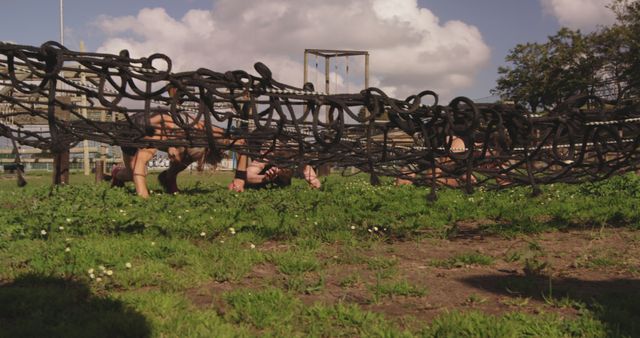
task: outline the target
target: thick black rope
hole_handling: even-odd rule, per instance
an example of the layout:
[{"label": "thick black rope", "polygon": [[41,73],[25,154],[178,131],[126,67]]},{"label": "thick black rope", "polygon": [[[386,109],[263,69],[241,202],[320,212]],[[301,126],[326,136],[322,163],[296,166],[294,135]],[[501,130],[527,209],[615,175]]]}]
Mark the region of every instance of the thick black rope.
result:
[{"label": "thick black rope", "polygon": [[[354,167],[370,174],[374,184],[380,176],[395,176],[432,187],[431,198],[435,198],[435,187],[446,185],[463,188],[468,191],[478,185],[499,188],[520,185],[531,185],[537,193],[537,185],[558,182],[572,183],[603,178],[638,168],[640,135],[640,102],[630,100],[612,105],[592,96],[577,96],[560,105],[551,113],[535,115],[518,106],[499,104],[477,104],[464,97],[455,98],[447,105],[440,105],[436,93],[427,90],[404,100],[391,98],[378,88],[368,88],[360,93],[331,95],[317,92],[309,85],[300,88],[277,82],[264,64],[255,64],[258,77],[242,71],[221,73],[206,69],[188,72],[171,73],[171,59],[161,54],[135,60],[125,50],[118,55],[74,52],[52,42],[36,47],[0,43],[0,85],[10,87],[12,95],[0,94],[0,103],[10,105],[14,110],[6,115],[21,123],[0,125],[0,135],[24,145],[59,152],[84,139],[128,147],[202,147],[223,151],[231,150],[281,166],[293,167],[306,163],[316,166],[328,163],[343,168]],[[117,122],[99,121],[81,114],[83,110],[116,114]],[[63,77],[66,72],[78,72],[78,64],[85,74],[86,82]],[[49,131],[29,131],[21,127],[32,123],[49,124]],[[59,99],[62,95],[74,98],[85,97],[88,104],[84,108],[73,102]],[[57,115],[61,109],[68,113],[68,119]],[[238,120],[241,128],[231,128]],[[422,102],[426,96],[432,104]]]}]

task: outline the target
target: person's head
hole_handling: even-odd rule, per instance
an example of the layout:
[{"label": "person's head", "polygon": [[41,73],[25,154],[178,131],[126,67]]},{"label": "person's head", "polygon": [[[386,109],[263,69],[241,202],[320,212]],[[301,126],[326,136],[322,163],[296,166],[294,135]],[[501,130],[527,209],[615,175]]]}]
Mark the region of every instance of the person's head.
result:
[{"label": "person's head", "polygon": [[291,185],[294,171],[290,168],[281,168],[278,172],[278,174],[274,180],[273,179],[273,183],[280,187],[289,186]]}]

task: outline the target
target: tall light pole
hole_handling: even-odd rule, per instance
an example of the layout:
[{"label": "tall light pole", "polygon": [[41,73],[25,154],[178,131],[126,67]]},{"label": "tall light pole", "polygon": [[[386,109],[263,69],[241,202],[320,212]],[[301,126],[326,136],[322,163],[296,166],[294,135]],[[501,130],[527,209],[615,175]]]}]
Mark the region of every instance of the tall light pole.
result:
[{"label": "tall light pole", "polygon": [[60,13],[60,44],[64,45],[64,24],[63,5],[63,0],[61,0],[59,1]]}]

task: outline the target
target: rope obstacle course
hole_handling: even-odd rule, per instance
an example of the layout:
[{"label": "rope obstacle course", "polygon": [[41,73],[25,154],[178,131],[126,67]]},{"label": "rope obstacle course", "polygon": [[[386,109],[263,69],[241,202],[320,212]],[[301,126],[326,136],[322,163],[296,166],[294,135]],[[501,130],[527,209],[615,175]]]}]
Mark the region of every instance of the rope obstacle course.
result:
[{"label": "rope obstacle course", "polygon": [[[476,185],[495,189],[529,184],[537,193],[538,185],[558,182],[573,183],[600,179],[636,169],[639,161],[640,117],[637,101],[609,102],[594,96],[575,96],[545,115],[533,114],[518,106],[505,104],[478,104],[465,97],[455,98],[445,106],[440,104],[436,93],[427,90],[404,99],[391,98],[379,89],[371,87],[354,94],[328,94],[316,91],[310,83],[300,88],[275,81],[268,67],[259,62],[255,64],[256,76],[240,70],[221,73],[202,68],[194,71],[173,73],[171,58],[161,54],[135,59],[124,49],[119,55],[70,51],[56,42],[48,42],[39,47],[0,43],[0,103],[14,108],[0,116],[0,135],[18,143],[61,154],[83,140],[136,148],[206,147],[213,151],[233,151],[283,168],[308,164],[316,167],[327,163],[344,168],[354,167],[370,174],[374,184],[379,176],[397,177],[431,187],[430,198],[435,198],[436,188],[443,185],[463,188],[470,193]],[[48,123],[49,131],[29,131],[20,120],[39,120]],[[117,121],[104,121],[89,117],[87,110],[115,114]],[[79,66],[86,82],[65,78],[64,72],[78,72]],[[84,97],[78,102],[61,96]]]}]

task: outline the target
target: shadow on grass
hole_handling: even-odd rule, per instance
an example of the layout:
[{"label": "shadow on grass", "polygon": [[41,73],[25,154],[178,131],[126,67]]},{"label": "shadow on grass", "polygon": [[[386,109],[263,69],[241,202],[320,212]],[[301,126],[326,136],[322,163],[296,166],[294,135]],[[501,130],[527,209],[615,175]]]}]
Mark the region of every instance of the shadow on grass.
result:
[{"label": "shadow on grass", "polygon": [[546,302],[551,305],[580,307],[584,305],[601,321],[606,324],[611,336],[640,337],[640,279],[615,279],[594,281],[571,278],[552,278],[541,276],[523,276],[485,275],[466,278],[461,281],[471,286],[492,292],[498,295],[528,297]]},{"label": "shadow on grass", "polygon": [[10,284],[0,285],[0,337],[148,337],[152,334],[146,318],[120,301],[92,294],[85,284],[58,278],[29,274],[20,277]]}]

